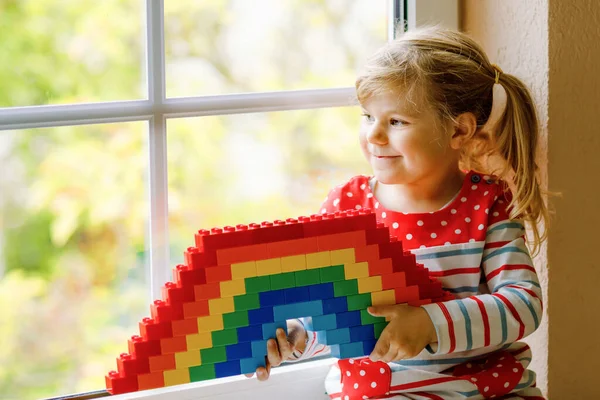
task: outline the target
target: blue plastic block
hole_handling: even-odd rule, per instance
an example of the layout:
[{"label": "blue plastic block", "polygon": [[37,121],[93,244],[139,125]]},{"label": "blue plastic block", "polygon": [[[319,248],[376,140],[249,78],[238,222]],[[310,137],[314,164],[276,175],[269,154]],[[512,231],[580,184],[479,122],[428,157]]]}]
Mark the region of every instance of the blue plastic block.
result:
[{"label": "blue plastic block", "polygon": [[376,340],[371,340],[362,342],[363,344],[363,349],[364,355],[370,355],[374,349],[377,342]]},{"label": "blue plastic block", "polygon": [[214,364],[215,368],[215,372],[216,378],[232,376],[241,374],[240,361],[235,359],[234,361],[230,361],[219,363]]},{"label": "blue plastic block", "polygon": [[279,321],[281,322],[268,323],[263,325],[262,328],[262,339],[267,340],[270,338],[276,338],[276,332],[277,328],[283,328],[286,333],[286,337],[287,335],[287,326],[286,321]]},{"label": "blue plastic block", "polygon": [[334,298],[322,300],[323,304],[323,314],[336,314],[348,311],[347,298],[345,297],[337,297],[339,298]]},{"label": "blue plastic block", "polygon": [[323,310],[322,301],[318,300],[314,301],[306,302],[277,306],[273,307],[274,319],[273,321],[268,321],[271,322],[285,320],[303,317],[312,316],[323,315]]},{"label": "blue plastic block", "polygon": [[325,331],[317,331],[317,339],[318,343],[329,345],[348,343],[350,343],[350,333],[349,328],[338,329]]},{"label": "blue plastic block", "polygon": [[259,301],[262,308],[267,307],[271,307],[273,306],[286,304],[285,301],[284,290],[275,290],[259,293]]},{"label": "blue plastic block", "polygon": [[[361,315],[360,311],[352,311],[346,312],[336,314],[337,320],[337,328],[343,328],[350,327],[361,326]],[[355,341],[357,340],[352,340]]]},{"label": "blue plastic block", "polygon": [[[251,310],[248,310],[249,325],[271,323],[275,321],[274,317],[273,307],[268,307],[264,308]],[[278,320],[283,320],[287,318],[278,318]],[[283,306],[278,306],[281,307]]]},{"label": "blue plastic block", "polygon": [[361,357],[365,355],[362,342],[354,342],[350,343],[347,343],[331,346],[331,356],[337,358],[343,359],[348,358]]},{"label": "blue plastic block", "polygon": [[262,324],[255,324],[257,325],[252,325],[244,327],[237,328],[238,336],[238,343],[245,342],[251,342],[257,340],[263,340]]},{"label": "blue plastic block", "polygon": [[372,324],[367,325],[355,326],[350,327],[350,337],[352,342],[361,342],[366,341],[375,340],[374,328]]},{"label": "blue plastic block", "polygon": [[264,357],[260,357],[258,358],[249,358],[240,360],[241,372],[241,373],[245,374],[250,373],[255,373],[256,369],[259,367],[265,367],[265,361]]},{"label": "blue plastic block", "polygon": [[226,346],[226,356],[228,361],[237,360],[248,358],[252,357],[252,347],[250,342],[245,342]]},{"label": "blue plastic block", "polygon": [[307,330],[316,331],[321,331],[332,330],[337,329],[337,320],[335,314],[326,314],[328,315],[315,316],[311,318],[307,318],[306,321],[305,326]]},{"label": "blue plastic block", "polygon": [[310,294],[310,300],[320,300],[334,298],[334,290],[333,283],[322,283],[324,284],[313,285],[309,286]]},{"label": "blue plastic block", "polygon": [[303,287],[290,288],[284,290],[285,300],[285,304],[289,304],[301,302],[306,302],[311,300],[310,297],[309,286],[305,286]]},{"label": "blue plastic block", "polygon": [[267,353],[267,342],[266,340],[262,340],[260,341],[256,341],[251,343],[252,354],[252,358],[258,358],[263,357],[268,354]]}]

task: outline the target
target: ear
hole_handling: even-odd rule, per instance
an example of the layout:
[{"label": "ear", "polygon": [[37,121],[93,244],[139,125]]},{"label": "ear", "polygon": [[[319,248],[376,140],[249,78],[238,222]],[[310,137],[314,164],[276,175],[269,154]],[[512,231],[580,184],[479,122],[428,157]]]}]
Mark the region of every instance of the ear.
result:
[{"label": "ear", "polygon": [[467,112],[459,115],[455,120],[453,124],[453,130],[450,143],[452,148],[456,150],[460,149],[476,136],[477,132],[477,123],[475,115],[471,112]]}]

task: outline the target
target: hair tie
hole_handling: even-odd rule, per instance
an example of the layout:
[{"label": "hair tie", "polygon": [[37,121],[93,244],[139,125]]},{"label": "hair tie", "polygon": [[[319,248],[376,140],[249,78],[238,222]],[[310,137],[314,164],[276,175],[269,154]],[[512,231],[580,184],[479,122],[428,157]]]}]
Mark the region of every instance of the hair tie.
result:
[{"label": "hair tie", "polygon": [[492,67],[495,71],[495,84],[499,84],[500,75],[503,73],[502,69],[496,64],[492,64]]}]

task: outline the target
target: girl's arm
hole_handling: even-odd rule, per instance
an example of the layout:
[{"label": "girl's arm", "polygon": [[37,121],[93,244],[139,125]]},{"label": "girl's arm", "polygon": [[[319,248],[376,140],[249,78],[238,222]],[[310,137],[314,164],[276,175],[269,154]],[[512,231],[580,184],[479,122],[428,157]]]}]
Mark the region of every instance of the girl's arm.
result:
[{"label": "girl's arm", "polygon": [[434,354],[445,354],[510,343],[519,340],[535,331],[539,325],[542,317],[542,295],[540,285],[530,256],[525,244],[525,230],[522,222],[509,219],[506,207],[508,202],[504,200],[497,200],[490,211],[490,215],[500,216],[488,228],[481,266],[490,294],[482,294],[458,300],[422,306],[428,313],[434,324],[439,342],[428,350]]}]

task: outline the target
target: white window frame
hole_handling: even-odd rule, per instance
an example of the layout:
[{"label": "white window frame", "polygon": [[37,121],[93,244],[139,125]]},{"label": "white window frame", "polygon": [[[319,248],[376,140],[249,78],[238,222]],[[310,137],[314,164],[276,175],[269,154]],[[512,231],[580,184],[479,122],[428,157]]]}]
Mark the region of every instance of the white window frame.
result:
[{"label": "white window frame", "polygon": [[[174,98],[166,98],[164,31],[164,0],[146,0],[146,59],[148,99],[142,100],[0,108],[0,131],[22,129],[136,121],[148,121],[149,200],[150,208],[147,248],[150,270],[150,299],[160,298],[162,285],[169,280],[172,268],[170,264],[168,228],[168,195],[166,121],[171,118],[191,117],[349,106],[349,99],[356,97],[353,87],[236,94]],[[279,397],[284,392],[287,399],[326,399],[323,382],[327,372],[336,359],[327,359],[290,365],[283,369],[274,369],[267,383],[239,376],[122,395],[111,397],[117,399],[216,399],[271,398]],[[404,12],[404,0],[388,0],[390,15],[388,39],[393,39],[396,21],[404,20],[410,29],[433,18],[446,26],[458,28],[458,0],[408,0],[408,16]]]}]

